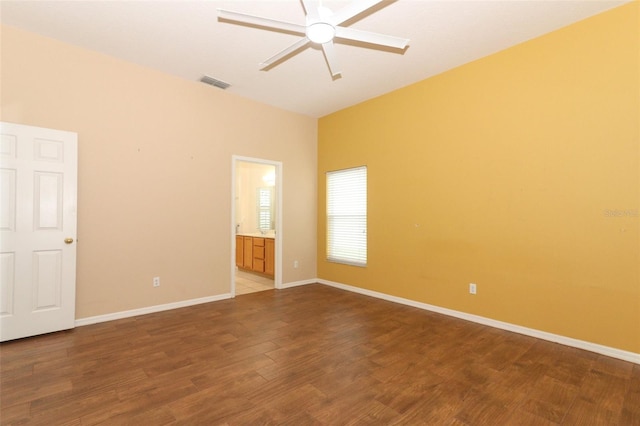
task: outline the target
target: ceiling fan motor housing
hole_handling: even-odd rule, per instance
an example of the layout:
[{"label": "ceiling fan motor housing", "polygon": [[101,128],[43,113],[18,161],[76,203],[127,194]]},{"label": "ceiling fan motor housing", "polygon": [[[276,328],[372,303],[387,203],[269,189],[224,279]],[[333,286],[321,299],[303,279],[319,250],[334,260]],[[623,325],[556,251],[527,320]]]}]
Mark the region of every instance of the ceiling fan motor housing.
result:
[{"label": "ceiling fan motor housing", "polygon": [[307,26],[306,31],[306,35],[308,39],[315,43],[322,44],[326,43],[330,41],[334,38],[335,34],[335,27],[327,22],[320,21],[311,24]]}]

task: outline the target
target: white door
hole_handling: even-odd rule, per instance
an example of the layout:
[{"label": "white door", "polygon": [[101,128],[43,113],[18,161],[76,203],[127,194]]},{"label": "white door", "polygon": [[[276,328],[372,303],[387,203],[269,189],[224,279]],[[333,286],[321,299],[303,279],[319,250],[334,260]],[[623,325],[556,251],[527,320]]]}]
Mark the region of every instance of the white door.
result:
[{"label": "white door", "polygon": [[77,160],[77,134],[63,131],[6,123],[0,124],[1,141],[0,146],[1,173],[0,184],[0,341],[8,340],[72,328],[75,321]]}]

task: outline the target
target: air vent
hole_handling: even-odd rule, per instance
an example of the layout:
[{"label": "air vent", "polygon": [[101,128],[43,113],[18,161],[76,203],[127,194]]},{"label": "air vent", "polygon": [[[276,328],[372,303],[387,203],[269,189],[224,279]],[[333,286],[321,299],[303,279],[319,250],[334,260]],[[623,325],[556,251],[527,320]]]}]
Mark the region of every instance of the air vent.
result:
[{"label": "air vent", "polygon": [[201,82],[220,88],[224,90],[231,86],[230,85],[230,84],[225,82],[206,75],[200,79]]}]

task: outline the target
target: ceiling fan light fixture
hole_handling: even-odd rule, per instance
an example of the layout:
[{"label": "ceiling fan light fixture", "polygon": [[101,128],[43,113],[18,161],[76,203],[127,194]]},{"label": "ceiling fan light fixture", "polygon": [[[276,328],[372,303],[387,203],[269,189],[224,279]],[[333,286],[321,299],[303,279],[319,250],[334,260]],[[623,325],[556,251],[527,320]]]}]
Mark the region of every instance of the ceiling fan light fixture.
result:
[{"label": "ceiling fan light fixture", "polygon": [[326,22],[317,22],[309,25],[306,29],[306,36],[311,42],[319,44],[324,44],[334,39],[335,33],[335,28],[330,24]]},{"label": "ceiling fan light fixture", "polygon": [[305,12],[305,25],[263,17],[251,14],[218,9],[218,19],[232,21],[275,31],[280,31],[305,35],[258,65],[261,70],[266,70],[300,51],[309,44],[320,45],[331,75],[334,80],[341,75],[333,39],[337,37],[341,40],[350,40],[404,51],[410,40],[371,32],[343,26],[340,25],[372,8],[385,0],[353,0],[348,4],[335,13],[322,5],[322,0],[300,0]]}]

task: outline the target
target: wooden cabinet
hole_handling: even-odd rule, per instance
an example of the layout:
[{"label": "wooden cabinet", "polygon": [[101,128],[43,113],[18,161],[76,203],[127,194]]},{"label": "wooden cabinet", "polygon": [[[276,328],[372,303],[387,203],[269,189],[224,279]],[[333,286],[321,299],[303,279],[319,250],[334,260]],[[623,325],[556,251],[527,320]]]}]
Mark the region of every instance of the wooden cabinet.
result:
[{"label": "wooden cabinet", "polygon": [[235,254],[236,258],[236,266],[242,268],[244,265],[243,261],[244,257],[244,237],[242,236],[236,236],[236,250]]},{"label": "wooden cabinet", "polygon": [[237,235],[236,238],[236,266],[240,268],[265,274],[273,277],[275,273],[275,240],[271,238],[255,237]]},{"label": "wooden cabinet", "polygon": [[264,246],[265,242],[265,238],[253,237],[253,266],[252,270],[256,272],[264,272],[264,260],[265,248]]},{"label": "wooden cabinet", "polygon": [[265,271],[264,269],[265,274],[273,276],[275,271],[275,239],[266,239],[265,242]]},{"label": "wooden cabinet", "polygon": [[250,269],[250,271],[253,267],[253,238],[244,236],[243,239],[243,268]]}]

